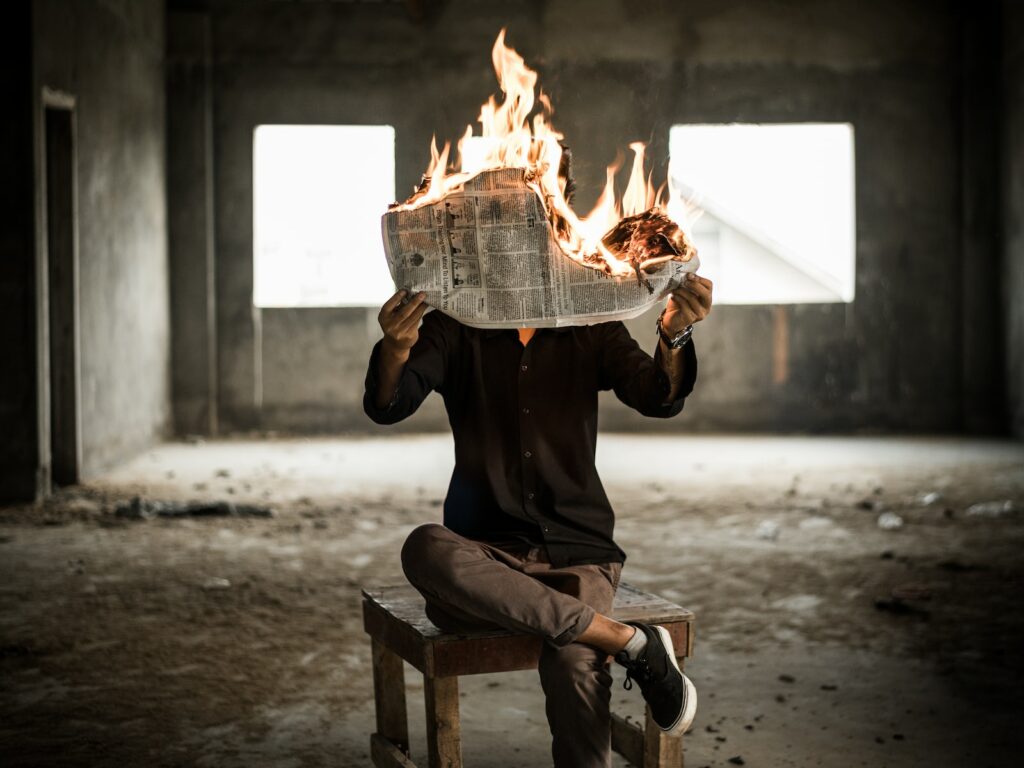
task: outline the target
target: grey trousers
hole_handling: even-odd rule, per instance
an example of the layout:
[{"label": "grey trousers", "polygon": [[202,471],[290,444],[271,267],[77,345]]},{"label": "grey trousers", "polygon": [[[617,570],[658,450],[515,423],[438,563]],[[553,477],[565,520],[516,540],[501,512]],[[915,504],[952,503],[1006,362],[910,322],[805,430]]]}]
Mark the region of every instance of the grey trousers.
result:
[{"label": "grey trousers", "polygon": [[610,726],[611,675],[608,669],[608,654],[577,640],[597,613],[609,614],[621,573],[621,563],[586,564],[557,568],[549,564],[544,549],[515,542],[483,542],[465,538],[439,524],[425,524],[414,529],[405,540],[401,555],[403,569],[410,583],[425,597],[427,617],[442,630],[456,632],[482,628],[504,628],[539,635],[545,639],[539,664],[539,674],[546,701],[546,713],[552,736],[552,752],[555,768],[608,768],[611,759]]}]

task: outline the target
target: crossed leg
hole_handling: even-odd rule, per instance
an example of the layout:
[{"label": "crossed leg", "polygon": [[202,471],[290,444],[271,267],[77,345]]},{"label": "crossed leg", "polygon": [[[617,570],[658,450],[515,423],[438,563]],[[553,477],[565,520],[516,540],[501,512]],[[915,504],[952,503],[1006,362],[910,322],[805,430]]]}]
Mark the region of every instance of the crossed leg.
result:
[{"label": "crossed leg", "polygon": [[610,688],[612,679],[608,667],[608,655],[622,648],[634,629],[608,618],[622,565],[617,563],[553,567],[538,549],[507,549],[463,537],[440,525],[427,523],[412,530],[402,549],[402,565],[408,580],[425,596],[427,616],[440,628],[452,632],[499,627],[540,635],[545,638],[538,669],[546,700],[546,712],[552,735],[552,753],[556,768],[566,766],[604,768],[610,764]]}]

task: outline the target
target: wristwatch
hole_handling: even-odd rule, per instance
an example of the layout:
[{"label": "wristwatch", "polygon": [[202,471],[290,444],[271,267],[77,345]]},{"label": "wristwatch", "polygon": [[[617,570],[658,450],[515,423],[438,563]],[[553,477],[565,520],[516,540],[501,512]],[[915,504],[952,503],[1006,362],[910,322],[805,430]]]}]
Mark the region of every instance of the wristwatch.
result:
[{"label": "wristwatch", "polygon": [[673,337],[670,337],[663,328],[662,321],[665,310],[662,310],[661,314],[658,316],[656,324],[658,333],[661,339],[665,342],[669,349],[677,349],[681,348],[690,341],[693,331],[693,324],[689,325]]}]

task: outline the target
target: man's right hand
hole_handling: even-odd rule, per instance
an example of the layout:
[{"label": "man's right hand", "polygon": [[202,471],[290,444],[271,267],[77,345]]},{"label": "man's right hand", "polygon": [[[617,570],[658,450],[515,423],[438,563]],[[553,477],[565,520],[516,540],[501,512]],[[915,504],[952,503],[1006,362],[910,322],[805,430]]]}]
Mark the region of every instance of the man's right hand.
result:
[{"label": "man's right hand", "polygon": [[407,358],[409,350],[413,347],[419,337],[419,323],[429,306],[424,301],[426,295],[423,291],[413,295],[405,304],[401,303],[408,295],[407,289],[400,289],[383,305],[377,319],[384,333],[383,347],[394,357]]}]

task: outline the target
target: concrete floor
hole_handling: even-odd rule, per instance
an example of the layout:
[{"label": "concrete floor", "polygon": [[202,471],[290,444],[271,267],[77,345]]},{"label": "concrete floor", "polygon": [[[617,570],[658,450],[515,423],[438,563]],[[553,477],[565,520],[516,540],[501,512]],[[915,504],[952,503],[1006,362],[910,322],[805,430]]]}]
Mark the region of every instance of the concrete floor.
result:
[{"label": "concrete floor", "polygon": [[[402,579],[396,555],[405,534],[417,523],[440,519],[440,503],[451,467],[450,438],[424,437],[165,444],[40,508],[0,509],[0,763],[6,765],[368,766],[367,743],[373,716],[367,642],[361,630],[359,588]],[[749,766],[992,766],[1015,764],[1021,748],[1024,616],[1021,552],[1024,528],[1024,444],[953,440],[701,437],[691,438],[602,435],[598,462],[618,515],[617,538],[630,556],[622,577],[692,608],[698,615],[697,643],[689,670],[702,695],[698,719],[685,747],[688,766],[726,766],[736,756]],[[534,672],[465,679],[464,754],[469,767],[549,765],[543,702]],[[157,499],[220,499],[269,504],[277,513],[270,519],[226,518],[132,521],[113,515],[116,503],[135,494]],[[414,759],[424,757],[419,679],[407,667]],[[1010,499],[1018,510],[990,517],[967,514],[970,504]],[[638,691],[624,692],[617,671],[613,705],[622,712],[639,714]],[[875,522],[884,511],[901,515],[903,528],[883,531]],[[896,595],[896,613],[874,605]]]}]

